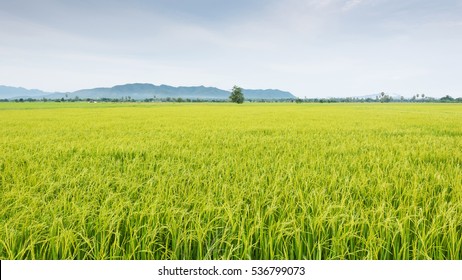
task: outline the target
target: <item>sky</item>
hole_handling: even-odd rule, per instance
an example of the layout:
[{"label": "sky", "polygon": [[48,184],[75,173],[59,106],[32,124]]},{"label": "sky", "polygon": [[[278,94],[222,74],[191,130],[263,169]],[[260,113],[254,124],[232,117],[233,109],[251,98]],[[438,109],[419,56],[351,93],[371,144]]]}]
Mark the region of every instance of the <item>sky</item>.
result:
[{"label": "sky", "polygon": [[289,91],[299,97],[338,97],[361,96],[383,92],[411,97],[416,94],[439,97],[449,94],[454,97],[462,96],[462,0],[232,0],[133,0],[129,1],[115,0],[40,0],[0,0],[0,85],[17,86],[48,91],[73,91],[84,88],[104,87],[137,82],[178,86],[204,85],[229,90],[235,85],[249,89],[277,89]]}]

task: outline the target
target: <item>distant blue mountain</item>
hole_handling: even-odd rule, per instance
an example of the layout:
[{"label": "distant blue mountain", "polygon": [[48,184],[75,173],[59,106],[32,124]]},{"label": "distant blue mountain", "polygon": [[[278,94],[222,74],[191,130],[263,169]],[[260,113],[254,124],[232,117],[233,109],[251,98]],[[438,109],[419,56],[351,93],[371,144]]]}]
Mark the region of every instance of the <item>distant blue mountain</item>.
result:
[{"label": "distant blue mountain", "polygon": [[[243,93],[246,99],[294,99],[298,98],[296,97],[289,92],[276,89],[264,89],[266,90],[258,89],[245,89],[244,88]],[[229,97],[229,91],[227,94],[228,94]]]},{"label": "distant blue mountain", "polygon": [[14,87],[4,86],[0,85],[0,99],[16,98],[29,97],[35,98],[36,97],[46,95],[51,93],[49,93],[35,89],[27,89],[20,87]]},{"label": "distant blue mountain", "polygon": [[[83,99],[89,98],[94,99],[108,98],[117,99],[129,97],[134,100],[141,100],[153,98],[175,98],[213,100],[225,100],[229,98],[230,92],[225,90],[219,89],[215,87],[193,86],[185,87],[184,86],[176,87],[165,85],[156,85],[144,83],[136,83],[132,84],[118,85],[110,88],[102,88],[84,89],[73,92],[61,93],[51,93],[38,90],[28,90],[23,88],[19,88],[0,86],[0,98],[6,98],[10,99],[21,98],[38,98],[59,99],[61,98],[72,99],[76,97]],[[275,89],[268,89],[264,90],[256,89],[252,90],[248,89],[243,89],[243,93],[246,99],[260,100],[283,99],[295,99],[296,97],[288,92]]]}]

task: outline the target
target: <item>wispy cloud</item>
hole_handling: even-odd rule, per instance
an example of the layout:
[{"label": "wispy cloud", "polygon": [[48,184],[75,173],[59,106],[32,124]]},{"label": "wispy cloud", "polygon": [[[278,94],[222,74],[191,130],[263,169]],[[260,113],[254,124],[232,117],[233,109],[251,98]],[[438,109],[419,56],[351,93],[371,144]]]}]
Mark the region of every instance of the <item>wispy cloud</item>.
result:
[{"label": "wispy cloud", "polygon": [[347,12],[350,10],[351,10],[358,6],[365,1],[363,0],[349,0],[345,2],[342,8],[342,11]]},{"label": "wispy cloud", "polygon": [[10,84],[52,90],[73,90],[79,88],[139,81],[175,84],[204,84],[228,88],[235,84],[255,88],[282,88],[300,96],[343,96],[366,94],[376,91],[392,90],[404,94],[413,90],[435,95],[440,94],[442,88],[462,91],[462,86],[455,74],[462,71],[462,58],[459,51],[462,47],[462,4],[456,0],[437,1],[423,0],[293,0],[281,1],[245,0],[231,1],[203,0],[193,1],[143,0],[123,1],[18,0],[0,2],[0,84]]}]

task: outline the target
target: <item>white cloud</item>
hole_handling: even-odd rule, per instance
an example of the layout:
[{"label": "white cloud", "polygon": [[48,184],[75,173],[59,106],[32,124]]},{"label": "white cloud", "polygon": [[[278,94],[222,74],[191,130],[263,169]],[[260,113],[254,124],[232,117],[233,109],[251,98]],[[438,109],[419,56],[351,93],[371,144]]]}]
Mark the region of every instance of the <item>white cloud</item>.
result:
[{"label": "white cloud", "polygon": [[347,12],[353,9],[358,6],[365,1],[363,0],[349,0],[343,5],[342,10],[342,11]]},{"label": "white cloud", "polygon": [[162,9],[153,1],[117,2],[105,8],[109,2],[101,1],[96,7],[76,1],[49,1],[29,7],[26,0],[18,1],[22,6],[15,7],[12,1],[6,9],[0,11],[0,84],[22,86],[47,90],[73,90],[86,87],[107,86],[129,82],[147,82],[177,85],[207,85],[228,88],[235,84],[251,88],[278,88],[291,91],[298,96],[353,96],[390,89],[398,93],[415,89],[429,95],[439,95],[440,88],[462,90],[457,73],[462,72],[462,37],[460,32],[462,8],[449,1],[438,4],[441,8],[435,11],[435,3],[430,1],[328,0],[238,1],[233,3],[228,11],[215,4],[209,12],[206,0],[178,9],[169,1],[162,1]]}]

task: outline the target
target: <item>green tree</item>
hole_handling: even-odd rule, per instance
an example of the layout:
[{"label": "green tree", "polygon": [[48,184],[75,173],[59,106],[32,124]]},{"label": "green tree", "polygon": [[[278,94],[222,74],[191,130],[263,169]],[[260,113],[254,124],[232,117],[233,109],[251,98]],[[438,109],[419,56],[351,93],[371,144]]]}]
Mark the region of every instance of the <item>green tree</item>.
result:
[{"label": "green tree", "polygon": [[448,95],[445,96],[441,98],[440,97],[440,101],[445,102],[453,102],[454,100],[454,98]]},{"label": "green tree", "polygon": [[242,104],[244,101],[244,96],[242,92],[242,88],[238,87],[239,86],[234,86],[229,97],[230,101],[238,104]]},{"label": "green tree", "polygon": [[388,95],[383,92],[381,92],[380,97],[381,95],[380,100],[380,102],[388,102],[392,101],[392,97]]}]

